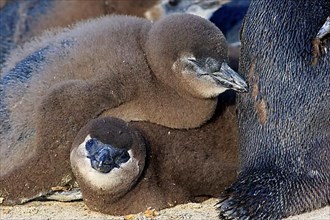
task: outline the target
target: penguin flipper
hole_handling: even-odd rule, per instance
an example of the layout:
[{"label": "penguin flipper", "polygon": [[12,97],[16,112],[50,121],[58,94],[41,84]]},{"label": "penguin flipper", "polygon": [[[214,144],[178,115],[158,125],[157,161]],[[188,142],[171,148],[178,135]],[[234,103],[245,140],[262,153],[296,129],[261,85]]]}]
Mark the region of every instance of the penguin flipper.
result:
[{"label": "penguin flipper", "polygon": [[[39,137],[45,137],[45,140],[38,143],[42,146],[45,146],[45,143],[49,140],[56,140],[60,141],[56,143],[52,141],[56,146],[62,139],[64,142],[68,140],[73,140],[77,132],[90,120],[99,116],[104,110],[119,106],[121,103],[120,94],[117,93],[118,90],[112,93],[101,85],[97,86],[83,80],[69,80],[55,85],[43,99],[39,108],[38,126],[37,130],[39,134]],[[99,84],[96,81],[95,84]]]}]

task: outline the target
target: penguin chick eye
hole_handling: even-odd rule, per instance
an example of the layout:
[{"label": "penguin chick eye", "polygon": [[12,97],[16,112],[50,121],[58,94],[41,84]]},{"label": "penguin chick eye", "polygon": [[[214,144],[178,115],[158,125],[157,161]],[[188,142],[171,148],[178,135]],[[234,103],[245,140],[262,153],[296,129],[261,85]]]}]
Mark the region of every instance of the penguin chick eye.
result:
[{"label": "penguin chick eye", "polygon": [[205,65],[208,70],[212,73],[215,72],[219,72],[221,68],[222,62],[221,63],[216,61],[215,59],[208,57],[205,62]]},{"label": "penguin chick eye", "polygon": [[189,62],[198,66],[203,66],[203,63],[197,60],[195,59],[197,58],[187,58],[187,59]]},{"label": "penguin chick eye", "polygon": [[209,57],[206,59],[197,59],[193,57],[194,58],[187,58],[188,64],[188,66],[192,65],[191,66],[190,68],[194,70],[199,75],[207,75],[211,74],[215,72],[219,72],[221,67],[221,63],[218,62],[214,59]]},{"label": "penguin chick eye", "polygon": [[128,152],[127,151],[123,151],[119,154],[121,155],[119,155],[113,159],[115,160],[116,164],[126,163],[130,158],[130,156]]},{"label": "penguin chick eye", "polygon": [[205,70],[205,65],[202,61],[197,59],[193,57],[189,58],[187,58],[182,60],[183,68],[184,71],[188,71],[186,72],[197,76],[201,76],[208,75],[207,71],[206,73]]},{"label": "penguin chick eye", "polygon": [[169,5],[174,7],[178,5],[180,0],[169,0],[168,3]]},{"label": "penguin chick eye", "polygon": [[89,139],[85,144],[85,149],[88,150],[86,151],[90,153],[95,142],[93,139]]}]

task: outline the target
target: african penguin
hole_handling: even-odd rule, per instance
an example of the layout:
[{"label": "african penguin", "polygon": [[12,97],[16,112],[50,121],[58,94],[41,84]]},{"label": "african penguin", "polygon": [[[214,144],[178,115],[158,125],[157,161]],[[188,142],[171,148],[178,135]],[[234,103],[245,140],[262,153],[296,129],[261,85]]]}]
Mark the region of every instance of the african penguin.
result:
[{"label": "african penguin", "polygon": [[[5,197],[13,196],[8,201],[19,203],[24,197],[32,197],[37,192],[44,192],[54,183],[62,184],[68,179],[62,176],[61,167],[68,167],[70,163],[66,159],[64,165],[56,164],[56,170],[51,163],[47,164],[47,158],[41,162],[38,156],[44,149],[48,149],[46,157],[56,160],[59,155],[69,155],[68,149],[79,130],[93,118],[108,116],[118,117],[128,121],[147,121],[173,128],[190,128],[199,127],[212,117],[217,103],[217,96],[226,90],[231,89],[242,92],[247,90],[247,82],[226,65],[227,53],[226,41],[220,31],[210,22],[197,16],[185,14],[175,14],[153,23],[144,19],[125,16],[111,16],[80,23],[69,29],[59,30],[55,33],[47,33],[42,37],[24,45],[22,49],[14,51],[1,75],[1,98],[0,102],[1,132],[1,175],[4,176],[18,169],[27,161],[31,162],[30,172],[38,176],[40,170],[34,170],[32,161],[39,162],[50,168],[54,179],[49,179],[47,183],[33,186],[33,190],[27,190],[22,181],[17,181],[20,189],[18,194],[1,194]],[[26,180],[29,175],[25,173]]]},{"label": "african penguin", "polygon": [[[240,169],[238,178],[223,194],[219,205],[220,217],[224,219],[279,219],[320,208],[329,204],[330,200],[330,98],[330,53],[326,53],[329,49],[330,45],[327,41],[330,35],[322,37],[322,33],[330,33],[321,27],[327,27],[327,18],[330,14],[330,1],[311,1],[307,0],[295,1],[288,0],[279,2],[275,1],[264,1],[252,0],[241,33],[242,48],[241,53],[240,70],[248,79],[251,86],[249,93],[238,98],[238,117],[240,136]],[[324,52],[318,56],[316,61],[313,53],[315,37],[321,43],[321,47]]]},{"label": "african penguin", "polygon": [[[128,192],[140,176],[144,168],[146,153],[146,149],[145,142],[142,136],[125,122],[115,118],[98,118],[91,121],[79,131],[73,143],[73,148],[70,155],[72,169],[78,181],[84,196],[85,190],[89,190],[89,193],[98,194],[107,193],[108,197],[107,201],[103,200],[103,202],[109,203],[116,200]],[[84,199],[88,205],[89,199],[90,198],[84,197]]]},{"label": "african penguin", "polygon": [[[71,153],[71,159],[72,169],[75,174],[77,182],[81,189],[83,198],[87,206],[92,210],[113,215],[124,215],[141,212],[150,207],[159,210],[183,203],[201,201],[211,197],[217,197],[223,189],[235,180],[238,164],[238,136],[236,123],[230,123],[236,120],[233,92],[221,95],[215,116],[206,124],[196,129],[183,130],[167,128],[162,126],[145,122],[132,122],[128,125],[124,122],[118,123],[119,119],[103,118],[92,120],[76,136]],[[135,142],[125,136],[128,127],[132,131],[137,130],[144,138],[144,142],[136,138]],[[135,143],[134,153],[130,153],[130,148],[123,149],[115,142],[118,138],[130,140],[125,142],[125,146],[129,146]],[[141,167],[136,166],[136,162],[144,163],[144,169],[141,173]],[[140,150],[145,157],[134,156]],[[112,126],[116,126],[115,130]]]}]

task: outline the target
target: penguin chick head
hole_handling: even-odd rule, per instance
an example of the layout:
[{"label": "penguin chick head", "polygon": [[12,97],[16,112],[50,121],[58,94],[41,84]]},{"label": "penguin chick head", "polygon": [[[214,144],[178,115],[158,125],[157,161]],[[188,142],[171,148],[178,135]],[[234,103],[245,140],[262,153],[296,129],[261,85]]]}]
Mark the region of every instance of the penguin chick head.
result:
[{"label": "penguin chick head", "polygon": [[221,1],[217,0],[197,0],[193,1],[189,0],[162,0],[160,5],[161,7],[165,12],[165,14],[180,13],[178,12],[192,14],[200,16],[206,19],[209,19],[216,10],[220,7],[221,3]]},{"label": "penguin chick head", "polygon": [[133,128],[129,127],[127,123],[119,119],[107,117],[92,120],[84,127],[80,130],[74,141],[70,156],[71,166],[79,185],[87,185],[95,190],[103,190],[117,198],[128,191],[137,180],[144,168],[146,152],[143,138]]},{"label": "penguin chick head", "polygon": [[207,20],[194,15],[184,14],[174,14],[155,22],[149,31],[146,43],[146,55],[150,66],[157,78],[165,84],[172,87],[180,93],[188,93],[193,96],[201,98],[212,98],[229,89],[232,89],[239,92],[246,92],[248,88],[246,81],[237,73],[229,67],[227,63],[228,57],[228,47],[224,36],[220,30],[213,24]]}]

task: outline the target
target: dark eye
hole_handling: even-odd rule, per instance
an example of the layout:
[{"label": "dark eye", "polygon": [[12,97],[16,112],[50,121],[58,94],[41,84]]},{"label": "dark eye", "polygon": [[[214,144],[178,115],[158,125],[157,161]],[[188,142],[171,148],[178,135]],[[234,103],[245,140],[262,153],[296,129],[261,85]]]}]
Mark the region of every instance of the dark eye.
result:
[{"label": "dark eye", "polygon": [[178,5],[180,0],[169,0],[168,3],[169,5],[174,7]]},{"label": "dark eye", "polygon": [[116,164],[126,163],[130,158],[130,156],[128,152],[126,151],[121,151],[123,152],[119,152],[121,153],[115,158]]},{"label": "dark eye", "polygon": [[93,144],[94,144],[94,140],[92,139],[90,139],[85,143],[85,147],[88,152],[91,152]]},{"label": "dark eye", "polygon": [[216,60],[211,58],[207,58],[205,62],[206,64],[205,66],[212,72],[216,72],[220,71],[221,65],[221,63],[216,61]]}]

